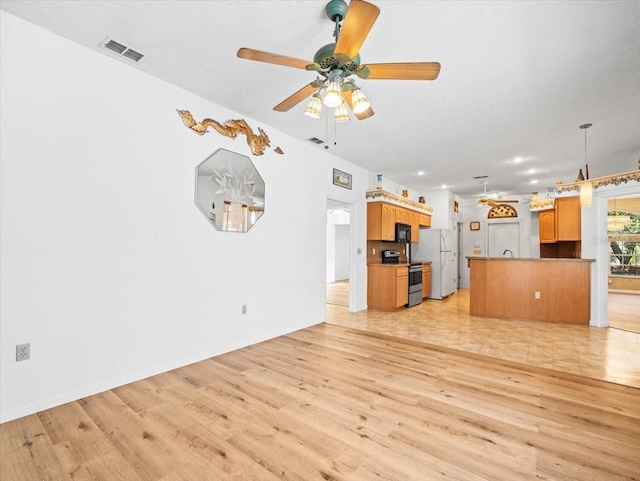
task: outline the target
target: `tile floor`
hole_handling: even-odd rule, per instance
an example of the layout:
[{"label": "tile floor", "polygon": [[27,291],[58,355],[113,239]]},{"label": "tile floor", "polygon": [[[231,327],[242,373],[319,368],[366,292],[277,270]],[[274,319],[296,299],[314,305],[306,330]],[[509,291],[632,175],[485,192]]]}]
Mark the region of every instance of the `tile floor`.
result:
[{"label": "tile floor", "polygon": [[553,369],[640,388],[640,334],[611,328],[601,328],[579,325],[563,325],[529,321],[521,321],[474,317],[469,315],[469,290],[463,289],[443,301],[428,300],[417,306],[392,313],[372,310],[350,313],[346,307],[327,304],[327,323],[334,324],[396,336],[539,367]]}]

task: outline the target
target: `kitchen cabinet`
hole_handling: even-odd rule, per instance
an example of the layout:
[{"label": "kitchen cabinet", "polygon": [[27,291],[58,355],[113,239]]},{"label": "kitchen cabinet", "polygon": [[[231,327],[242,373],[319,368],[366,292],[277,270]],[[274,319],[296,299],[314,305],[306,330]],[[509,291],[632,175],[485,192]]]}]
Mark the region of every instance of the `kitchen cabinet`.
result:
[{"label": "kitchen cabinet", "polygon": [[396,222],[399,223],[410,224],[410,211],[407,209],[400,207],[396,207]]},{"label": "kitchen cabinet", "polygon": [[429,297],[431,290],[431,263],[423,263],[422,280],[422,290],[423,294],[422,295],[423,299]]},{"label": "kitchen cabinet", "polygon": [[554,209],[539,212],[539,226],[540,258],[581,258],[581,209],[579,196],[556,198]]},{"label": "kitchen cabinet", "polygon": [[557,237],[559,241],[581,241],[581,207],[578,195],[573,197],[557,198],[555,202]]},{"label": "kitchen cabinet", "polygon": [[408,290],[408,266],[403,268],[398,268],[396,272],[396,298],[395,307],[401,307],[408,303],[408,298],[409,294]]},{"label": "kitchen cabinet", "polygon": [[368,266],[368,308],[389,311],[397,309],[408,303],[408,265],[373,264]]},{"label": "kitchen cabinet", "polygon": [[367,240],[394,241],[395,237],[396,209],[395,205],[382,202],[371,202],[367,204]]},{"label": "kitchen cabinet", "polygon": [[431,216],[423,213],[418,213],[419,217],[419,226],[422,227],[431,227],[432,223],[431,220]]},{"label": "kitchen cabinet", "polygon": [[550,210],[540,211],[539,216],[539,235],[540,243],[550,243],[557,242],[557,237],[555,221],[556,218],[555,213],[555,209],[548,209]]},{"label": "kitchen cabinet", "polygon": [[421,213],[414,211],[409,211],[409,223],[411,226],[411,242],[418,242],[419,240],[420,215]]},{"label": "kitchen cabinet", "polygon": [[384,202],[367,202],[367,240],[390,241],[395,241],[395,226],[396,222],[412,225],[412,241],[417,242],[419,238],[419,227],[429,227],[431,224],[431,216],[427,214]]}]

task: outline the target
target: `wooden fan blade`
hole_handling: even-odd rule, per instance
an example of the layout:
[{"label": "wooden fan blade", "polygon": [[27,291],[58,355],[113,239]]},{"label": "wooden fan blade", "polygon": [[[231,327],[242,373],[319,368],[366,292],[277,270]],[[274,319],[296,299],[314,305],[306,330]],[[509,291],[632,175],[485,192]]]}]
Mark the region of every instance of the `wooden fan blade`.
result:
[{"label": "wooden fan blade", "polygon": [[342,96],[347,103],[349,107],[354,114],[358,120],[363,120],[373,116],[375,113],[371,107],[361,113],[357,113],[353,112],[352,95],[352,91],[343,91]]},{"label": "wooden fan blade", "polygon": [[383,79],[406,80],[435,80],[439,74],[441,66],[439,62],[417,62],[413,63],[394,63],[372,64],[365,64],[370,72],[366,79]]},{"label": "wooden fan blade", "polygon": [[290,110],[293,107],[306,98],[318,91],[322,84],[316,81],[314,81],[305,86],[274,107],[273,110],[282,112]]},{"label": "wooden fan blade", "polygon": [[240,58],[257,61],[302,69],[306,69],[308,65],[313,65],[313,62],[268,52],[261,51],[248,48],[240,48],[236,54]]},{"label": "wooden fan blade", "polygon": [[355,58],[377,18],[380,12],[379,7],[362,0],[351,0],[345,16],[334,52],[335,57],[346,56],[350,61]]}]

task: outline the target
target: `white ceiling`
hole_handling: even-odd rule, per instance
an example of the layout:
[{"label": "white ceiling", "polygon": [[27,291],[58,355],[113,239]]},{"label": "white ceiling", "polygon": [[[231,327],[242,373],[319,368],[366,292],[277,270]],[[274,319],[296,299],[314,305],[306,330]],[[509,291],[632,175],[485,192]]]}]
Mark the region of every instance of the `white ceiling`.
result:
[{"label": "white ceiling", "polygon": [[[1,0],[0,8],[105,55],[113,55],[98,46],[108,36],[147,55],[142,63],[122,62],[302,140],[316,137],[325,140],[331,153],[422,193],[448,185],[452,191],[468,199],[483,192],[481,181],[472,177],[488,175],[488,190],[512,196],[552,188],[557,180],[572,182],[585,162],[585,136],[580,124],[593,123],[587,134],[587,156],[591,178],[638,169],[640,148],[640,1],[448,1],[444,2],[373,0],[382,11],[360,51],[362,63],[437,61],[443,65],[436,81],[358,80],[377,114],[373,118],[336,125],[304,116],[305,100],[285,114],[271,108],[315,78],[312,72],[236,58],[237,48],[248,47],[311,61],[318,48],[333,41],[333,23],[324,15],[325,0],[293,1],[201,1]],[[216,118],[217,112],[192,112],[196,118]],[[169,107],[191,109],[187,104]]]}]

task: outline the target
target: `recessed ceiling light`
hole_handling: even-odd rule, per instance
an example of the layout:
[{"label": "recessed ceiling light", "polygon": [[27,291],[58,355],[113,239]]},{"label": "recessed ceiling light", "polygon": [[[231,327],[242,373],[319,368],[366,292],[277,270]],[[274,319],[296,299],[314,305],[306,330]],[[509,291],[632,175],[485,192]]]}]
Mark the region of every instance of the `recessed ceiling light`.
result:
[{"label": "recessed ceiling light", "polygon": [[532,168],[528,170],[525,172],[528,174],[534,174],[536,171],[536,169]]},{"label": "recessed ceiling light", "polygon": [[512,162],[517,163],[524,161],[522,157],[516,157],[512,159]]},{"label": "recessed ceiling light", "polygon": [[538,182],[538,180],[534,179],[529,183],[533,184],[537,184]]},{"label": "recessed ceiling light", "polygon": [[442,185],[441,186],[442,189],[446,189],[449,187],[445,184],[444,184]]},{"label": "recessed ceiling light", "polygon": [[421,176],[425,174],[425,173],[424,171],[420,171],[416,173],[418,174],[417,175]]}]

